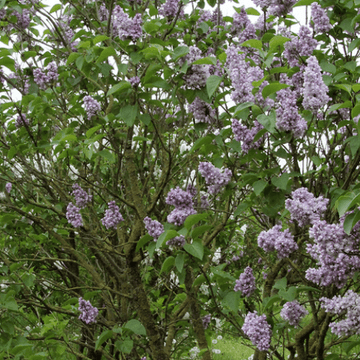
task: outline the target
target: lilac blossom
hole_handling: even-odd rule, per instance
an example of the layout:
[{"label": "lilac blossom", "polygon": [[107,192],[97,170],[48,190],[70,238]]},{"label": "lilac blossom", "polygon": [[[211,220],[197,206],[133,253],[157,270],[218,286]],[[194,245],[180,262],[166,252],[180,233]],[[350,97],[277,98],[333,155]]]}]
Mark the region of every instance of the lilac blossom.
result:
[{"label": "lilac blossom", "polygon": [[276,121],[276,127],[281,131],[287,131],[292,132],[295,138],[301,138],[305,133],[307,129],[307,123],[305,119],[301,117],[298,111],[297,102],[297,94],[289,88],[285,88],[277,92],[277,98]]},{"label": "lilac blossom", "polygon": [[72,194],[75,198],[76,206],[80,208],[81,209],[86,207],[87,203],[91,202],[92,198],[92,195],[89,194],[84,190],[76,183],[72,185],[73,190]]},{"label": "lilac blossom", "polygon": [[341,316],[345,315],[345,319],[335,322],[330,323],[331,332],[339,336],[343,336],[360,335],[360,296],[352,290],[348,290],[342,298],[340,295],[334,297],[330,299],[324,297],[320,298],[321,307],[328,313]]},{"label": "lilac blossom", "polygon": [[164,232],[164,228],[162,224],[156,220],[152,220],[151,218],[147,217],[145,217],[143,221],[144,221],[145,227],[151,237],[152,236],[154,239],[154,241],[157,241],[158,237]]},{"label": "lilac blossom", "polygon": [[304,109],[309,110],[316,112],[322,107],[328,103],[332,99],[327,95],[328,89],[323,80],[321,73],[321,69],[315,56],[312,56],[307,59],[307,66],[304,73],[304,92],[303,90],[304,98],[302,104]]},{"label": "lilac blossom", "polygon": [[254,142],[255,135],[264,127],[256,120],[254,122],[254,126],[250,129],[246,126],[240,123],[237,119],[232,119],[232,130],[235,136],[236,141],[242,142],[241,147],[243,152],[247,154],[250,149],[256,149],[260,147],[263,142],[265,137],[263,135],[261,138]]},{"label": "lilac blossom", "polygon": [[125,40],[129,38],[135,41],[142,36],[142,27],[141,29],[142,21],[141,15],[142,14],[138,13],[131,19],[128,14],[124,12],[124,11],[120,5],[116,5],[113,10],[112,18],[113,26],[113,32],[115,36],[119,36],[120,40]]},{"label": "lilac blossom", "polygon": [[285,303],[280,313],[280,315],[284,320],[289,322],[289,324],[296,327],[298,326],[300,321],[304,316],[308,314],[308,312],[302,305],[301,306],[297,300],[293,300],[295,301]]},{"label": "lilac blossom", "polygon": [[283,54],[285,59],[287,60],[290,67],[299,66],[299,58],[303,56],[310,56],[317,45],[317,41],[313,38],[310,29],[305,26],[300,26],[299,36],[293,36],[286,30],[279,29],[281,34],[286,37],[290,38],[291,40],[286,42],[284,45],[285,50]]},{"label": "lilac blossom", "polygon": [[108,17],[108,11],[106,7],[102,4],[101,4],[98,11],[98,15],[99,19],[102,23],[102,21],[107,21]]},{"label": "lilac blossom", "polygon": [[81,313],[79,317],[79,319],[83,321],[87,324],[96,323],[96,318],[98,315],[98,310],[97,308],[92,306],[90,302],[85,300],[81,297],[79,299],[79,308],[78,308]]},{"label": "lilac blossom", "polygon": [[170,246],[174,246],[183,247],[185,245],[186,241],[184,236],[182,235],[175,237],[174,238],[167,241],[166,244],[166,245]]},{"label": "lilac blossom", "polygon": [[272,0],[270,6],[268,10],[269,14],[274,15],[280,17],[280,16],[284,16],[292,12],[293,5],[298,1],[296,0]]},{"label": "lilac blossom", "polygon": [[190,104],[188,106],[188,112],[193,114],[194,117],[197,123],[201,122],[211,124],[215,122],[215,115],[216,117],[215,111],[211,106],[211,105],[202,100],[198,97],[196,97],[194,101]]},{"label": "lilac blossom", "polygon": [[5,189],[7,192],[8,193],[10,193],[12,188],[12,183],[8,182],[7,184],[6,182]]},{"label": "lilac blossom", "polygon": [[[78,40],[73,42],[71,41],[75,34],[73,30],[70,27],[70,23],[72,19],[72,17],[67,15],[63,15],[59,23],[60,28],[63,30],[63,37],[66,43],[66,45],[70,45],[71,50],[75,52],[77,51],[76,46],[78,44]],[[54,29],[54,33],[58,33],[55,31]]]},{"label": "lilac blossom", "polygon": [[310,224],[314,224],[315,221],[319,220],[326,210],[329,200],[320,196],[317,198],[305,188],[299,188],[291,193],[292,199],[286,199],[285,204],[286,209],[290,212],[292,220],[296,220],[300,227],[305,226]]},{"label": "lilac blossom", "polygon": [[261,351],[266,351],[270,348],[271,336],[271,329],[270,325],[266,322],[266,315],[260,315],[262,316],[257,315],[257,311],[253,311],[255,312],[250,312],[246,315],[244,323],[242,329],[249,338],[253,345],[257,347]]},{"label": "lilac blossom", "polygon": [[298,250],[298,246],[293,237],[289,229],[281,231],[282,225],[276,225],[267,231],[263,231],[259,234],[258,239],[258,246],[262,248],[265,252],[276,251],[279,259],[285,258],[289,256],[294,251]]},{"label": "lilac blossom", "polygon": [[30,124],[29,120],[27,119],[25,114],[21,113],[17,118],[15,122],[15,126],[18,128],[21,128],[23,126],[29,126]]},{"label": "lilac blossom", "polygon": [[17,18],[17,22],[16,25],[21,29],[25,29],[29,27],[30,23],[30,10],[28,9],[22,9],[22,13],[20,14],[19,12],[15,11],[14,14]]},{"label": "lilac blossom", "polygon": [[192,65],[193,62],[202,58],[203,56],[201,51],[198,47],[194,46],[190,46],[188,54],[184,57],[179,59],[179,65],[182,66],[186,61],[189,66],[186,74],[182,76],[186,83],[186,87],[192,89],[192,90],[201,89],[206,86],[206,79],[210,76],[209,69],[210,69],[209,65],[200,65],[198,64]]},{"label": "lilac blossom", "polygon": [[69,203],[67,207],[66,217],[68,221],[73,227],[77,228],[83,226],[83,221],[82,217],[80,213],[80,208],[77,207],[71,203]]},{"label": "lilac blossom", "polygon": [[94,116],[100,112],[101,108],[101,106],[99,102],[91,97],[92,96],[85,96],[83,100],[84,101],[85,109],[87,114],[88,120],[91,120],[92,116]]},{"label": "lilac blossom", "polygon": [[317,2],[313,2],[311,5],[311,17],[313,21],[314,25],[313,25],[315,34],[316,33],[327,33],[332,27],[330,23],[329,19],[325,11]]},{"label": "lilac blossom", "polygon": [[166,200],[166,204],[175,206],[175,209],[168,215],[167,220],[169,223],[173,223],[178,226],[183,224],[185,220],[189,215],[196,214],[196,212],[193,207],[192,195],[189,191],[185,191],[177,187],[174,189],[170,190],[167,196]]},{"label": "lilac blossom", "polygon": [[248,266],[247,266],[244,271],[245,272],[241,273],[239,278],[236,282],[234,289],[234,291],[241,291],[243,296],[250,297],[256,289],[255,281],[255,277],[254,277],[252,268]]},{"label": "lilac blossom", "polygon": [[117,229],[117,225],[122,221],[124,221],[124,220],[119,210],[119,208],[115,203],[115,201],[110,201],[108,204],[109,209],[106,210],[104,218],[101,220],[103,225],[108,229],[111,228]]},{"label": "lilac blossom", "polygon": [[211,315],[209,314],[207,315],[206,315],[202,318],[202,322],[204,329],[207,329],[208,325],[209,326],[211,319]]},{"label": "lilac blossom", "polygon": [[358,247],[359,239],[351,235],[346,234],[343,227],[343,223],[337,224],[329,224],[323,220],[316,220],[309,231],[310,238],[314,240],[313,244],[307,243],[306,250],[312,258],[318,262],[319,268],[310,268],[306,270],[305,278],[321,286],[328,286],[333,284],[339,288],[342,288],[348,279],[354,275],[355,271],[360,270],[360,257],[346,254],[357,251]]},{"label": "lilac blossom", "polygon": [[[161,7],[159,10],[159,15],[160,15],[172,18],[176,16],[176,15],[179,10],[179,6],[183,6],[182,5],[180,2],[180,0],[166,0],[166,1]],[[180,11],[179,17],[182,18],[184,17],[184,12],[183,7]]]},{"label": "lilac blossom", "polygon": [[208,186],[208,192],[213,195],[218,194],[222,189],[224,187],[228,184],[231,179],[232,174],[230,170],[226,168],[223,172],[219,169],[209,162],[200,162],[198,169],[200,173],[205,179],[205,181]]},{"label": "lilac blossom", "polygon": [[131,86],[136,88],[139,84],[140,82],[140,78],[137,76],[133,77],[132,76],[129,80],[129,81],[131,85]]}]

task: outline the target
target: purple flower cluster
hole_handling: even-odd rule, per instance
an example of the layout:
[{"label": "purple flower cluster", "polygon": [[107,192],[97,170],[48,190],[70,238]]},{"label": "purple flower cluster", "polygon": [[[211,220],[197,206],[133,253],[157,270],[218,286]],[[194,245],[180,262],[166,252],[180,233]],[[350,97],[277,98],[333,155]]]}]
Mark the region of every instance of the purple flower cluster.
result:
[{"label": "purple flower cluster", "polygon": [[303,136],[307,129],[307,122],[301,116],[298,111],[297,102],[297,94],[289,88],[285,88],[277,92],[277,98],[276,121],[276,127],[281,131],[291,131],[296,139]]},{"label": "purple flower cluster", "polygon": [[158,237],[164,232],[164,228],[162,224],[156,220],[152,220],[151,218],[147,217],[145,217],[143,221],[144,221],[145,227],[151,237],[152,236],[154,239],[154,241],[157,241]]},{"label": "purple flower cluster", "polygon": [[38,68],[33,70],[35,84],[36,83],[42,90],[46,90],[47,87],[54,82],[58,80],[58,70],[57,65],[54,60],[53,62],[50,62],[46,68],[46,73],[42,71],[42,70]]},{"label": "purple flower cluster", "polygon": [[294,36],[290,35],[287,31],[282,31],[282,35],[290,38],[292,41],[287,41],[284,45],[285,50],[283,55],[288,62],[289,66],[292,67],[299,66],[299,57],[304,56],[310,56],[317,45],[317,41],[313,38],[310,29],[305,26],[300,26],[299,36]]},{"label": "purple flower cluster", "polygon": [[[181,0],[166,0],[166,1],[161,7],[159,10],[159,15],[165,16],[170,18],[175,17],[178,11],[179,11],[180,1]],[[184,12],[182,8],[180,11],[179,17],[181,18],[184,16]]]},{"label": "purple flower cluster", "polygon": [[302,104],[304,108],[311,111],[316,112],[322,107],[328,103],[332,99],[327,95],[328,89],[323,80],[321,73],[321,69],[315,56],[312,56],[307,59],[307,66],[304,73],[304,88],[303,92],[304,98]]},{"label": "purple flower cluster", "polygon": [[166,245],[170,246],[170,245],[174,246],[183,247],[185,245],[186,241],[184,236],[182,235],[175,237],[174,238],[167,241],[166,244]]},{"label": "purple flower cluster", "polygon": [[[59,24],[63,31],[63,38],[64,38],[67,45],[70,45],[71,50],[75,52],[77,51],[76,46],[78,43],[78,41],[74,41],[74,42],[71,41],[74,35],[75,35],[74,31],[70,28],[70,23],[72,19],[72,17],[67,15],[63,15],[61,19],[59,23]],[[56,33],[55,29],[54,32],[55,33]]]},{"label": "purple flower cluster", "polygon": [[215,122],[215,111],[211,106],[211,105],[202,100],[198,97],[196,97],[194,101],[190,104],[188,104],[188,111],[189,113],[193,113],[193,115],[197,123],[201,122],[211,124]]},{"label": "purple flower cluster", "polygon": [[305,188],[299,188],[291,193],[292,199],[286,199],[285,204],[286,209],[290,212],[292,220],[296,220],[300,227],[305,226],[310,224],[314,224],[315,221],[319,220],[321,216],[326,210],[329,199],[324,199],[321,195],[317,198]]},{"label": "purple flower cluster", "polygon": [[329,31],[332,27],[330,23],[329,19],[325,11],[317,2],[313,2],[311,5],[311,17],[313,21],[314,25],[314,32],[317,33],[325,33]]},{"label": "purple flower cluster", "polygon": [[12,188],[12,183],[6,183],[5,188],[5,190],[8,192],[6,193],[10,193]]},{"label": "purple flower cluster", "polygon": [[268,10],[270,15],[271,14],[281,17],[279,16],[284,16],[292,12],[292,9],[293,5],[298,1],[294,0],[271,0],[271,5]]},{"label": "purple flower cluster", "polygon": [[30,122],[29,121],[26,117],[26,115],[21,113],[21,115],[18,115],[17,119],[16,120],[15,125],[18,129],[19,128],[25,125],[25,126],[29,126]]},{"label": "purple flower cluster", "polygon": [[351,235],[347,235],[343,228],[343,223],[337,224],[328,224],[326,221],[316,220],[309,231],[310,238],[314,239],[314,244],[307,243],[306,250],[313,259],[317,260],[319,264],[319,268],[308,268],[305,275],[306,279],[322,286],[328,286],[333,284],[339,288],[342,288],[348,279],[354,275],[355,271],[360,270],[360,258],[357,256],[347,255],[347,253],[358,251],[358,246],[359,240]]},{"label": "purple flower cluster", "polygon": [[233,22],[230,31],[232,33],[239,38],[239,43],[242,43],[250,39],[252,39],[256,38],[255,28],[248,17],[248,16],[244,8],[242,8],[240,12],[241,13],[235,13],[233,17]]},{"label": "purple flower cluster", "polygon": [[92,306],[90,302],[85,300],[81,297],[79,299],[79,308],[78,308],[81,313],[79,317],[79,319],[83,321],[87,324],[96,323],[96,318],[98,315],[98,310],[97,308]]},{"label": "purple flower cluster", "polygon": [[201,51],[198,47],[194,46],[190,46],[188,54],[184,57],[179,60],[179,65],[182,66],[186,61],[188,65],[191,65],[187,70],[187,72],[183,77],[186,83],[186,88],[189,88],[193,90],[199,90],[206,86],[206,81],[210,74],[209,71],[209,65],[192,65],[191,64],[197,60],[201,59],[203,57]]},{"label": "purple flower cluster", "polygon": [[81,209],[86,207],[87,203],[91,202],[92,198],[92,195],[89,194],[84,190],[76,183],[72,185],[73,190],[72,194],[75,198],[76,206],[80,208]]},{"label": "purple flower cluster", "polygon": [[129,80],[130,83],[132,87],[136,87],[138,86],[140,82],[140,78],[137,76],[133,77],[132,76]]},{"label": "purple flower cluster", "polygon": [[308,314],[308,312],[302,305],[301,306],[297,300],[293,300],[295,301],[285,303],[280,313],[280,315],[284,320],[289,322],[290,325],[297,327],[300,321],[304,316]]},{"label": "purple flower cluster", "polygon": [[208,186],[208,192],[213,195],[218,194],[222,189],[224,187],[228,184],[231,179],[232,174],[230,170],[226,168],[223,173],[210,162],[200,162],[198,169],[200,173],[205,179],[205,181]]},{"label": "purple flower cluster", "polygon": [[204,329],[207,329],[208,325],[209,326],[211,319],[211,315],[209,314],[207,315],[205,315],[202,319],[202,321]]},{"label": "purple flower cluster", "polygon": [[334,314],[342,316],[345,315],[345,319],[337,322],[330,323],[330,327],[332,332],[338,336],[343,336],[360,335],[360,296],[352,290],[348,290],[343,297],[339,296],[336,296],[330,299],[324,297],[320,298],[321,306],[328,313]]},{"label": "purple flower cluster", "polygon": [[71,203],[69,203],[67,207],[66,217],[69,223],[76,228],[83,226],[83,221],[82,217],[80,213],[80,208],[77,207]]},{"label": "purple flower cluster", "polygon": [[175,206],[175,209],[167,216],[167,220],[169,223],[173,223],[178,226],[182,225],[187,217],[193,214],[197,214],[193,207],[192,195],[189,191],[185,191],[177,187],[174,189],[170,190],[167,196],[166,200],[166,204]]},{"label": "purple flower cluster", "polygon": [[124,221],[124,220],[119,210],[119,208],[115,203],[115,201],[110,201],[108,204],[109,209],[106,210],[104,218],[101,220],[103,225],[107,228],[107,229],[112,228],[116,229],[119,222]]},{"label": "purple flower cluster", "polygon": [[142,14],[138,13],[131,19],[128,14],[124,12],[124,11],[120,5],[115,5],[112,16],[113,26],[113,31],[114,35],[119,37],[121,40],[125,40],[131,38],[134,42],[142,36],[142,27],[141,29],[142,21],[141,15]]},{"label": "purple flower cluster", "polygon": [[99,102],[91,97],[92,96],[85,96],[83,99],[85,107],[85,109],[87,113],[88,120],[91,120],[92,116],[96,115],[101,109],[101,106]]},{"label": "purple flower cluster", "polygon": [[280,225],[276,225],[267,231],[263,231],[259,234],[258,239],[258,246],[262,248],[264,251],[268,252],[277,250],[278,258],[282,259],[288,257],[290,253],[294,252],[299,248],[288,228],[282,232],[281,230],[282,226]]},{"label": "purple flower cluster", "polygon": [[254,277],[252,268],[248,266],[247,266],[244,271],[245,272],[241,273],[239,278],[236,282],[234,289],[234,291],[241,291],[243,296],[250,297],[256,289],[255,281],[255,277]]},{"label": "purple flower cluster", "polygon": [[249,338],[253,345],[257,347],[261,351],[265,351],[270,348],[271,336],[271,329],[270,325],[266,322],[266,315],[260,315],[262,316],[257,315],[257,311],[253,311],[255,312],[250,312],[246,315],[244,323],[242,329]]},{"label": "purple flower cluster", "polygon": [[250,149],[255,149],[259,148],[264,140],[264,135],[255,142],[254,143],[254,139],[256,135],[263,127],[256,119],[254,122],[254,126],[250,129],[246,126],[240,123],[237,119],[232,119],[232,130],[235,136],[236,141],[242,142],[241,147],[243,152],[247,154]]},{"label": "purple flower cluster", "polygon": [[19,12],[15,11],[14,10],[14,14],[17,18],[17,22],[16,25],[21,29],[26,29],[29,27],[30,21],[30,10],[28,9],[23,9],[21,15]]}]

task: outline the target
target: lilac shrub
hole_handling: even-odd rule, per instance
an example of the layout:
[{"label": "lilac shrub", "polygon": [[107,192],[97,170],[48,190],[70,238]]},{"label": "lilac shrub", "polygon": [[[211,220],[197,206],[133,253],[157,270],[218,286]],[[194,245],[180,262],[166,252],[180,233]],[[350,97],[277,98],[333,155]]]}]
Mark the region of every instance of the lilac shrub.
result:
[{"label": "lilac shrub", "polygon": [[147,217],[145,217],[143,221],[144,221],[145,227],[151,237],[152,236],[154,239],[154,241],[157,241],[158,237],[164,232],[164,228],[162,224],[156,220],[152,220],[151,218]]},{"label": "lilac shrub", "polygon": [[202,318],[202,322],[204,329],[207,329],[208,325],[209,326],[211,319],[211,315],[209,314],[207,315],[206,315]]},{"label": "lilac shrub", "polygon": [[189,113],[193,113],[194,118],[196,121],[196,123],[201,122],[211,124],[215,122],[215,115],[216,117],[215,110],[211,107],[212,106],[199,98],[197,96],[194,101],[190,104],[188,104],[188,111]]},{"label": "lilac shrub", "polygon": [[119,208],[115,203],[115,201],[110,201],[108,204],[109,209],[106,210],[104,218],[101,220],[103,225],[108,229],[111,228],[117,229],[117,225],[122,221],[124,221],[124,220],[119,210]]},{"label": "lilac shrub", "polygon": [[21,113],[21,114],[17,116],[17,118],[15,122],[15,126],[18,128],[20,128],[24,126],[29,126],[30,124],[29,120],[27,119],[26,115]]},{"label": "lilac shrub", "polygon": [[259,131],[263,129],[263,127],[256,119],[254,122],[254,126],[250,129],[246,126],[242,124],[237,120],[233,118],[232,123],[232,130],[235,136],[235,140],[241,142],[241,147],[243,152],[247,154],[250,149],[256,149],[260,147],[263,142],[265,137],[263,136],[254,142],[254,138]]},{"label": "lilac shrub", "polygon": [[83,221],[82,217],[80,213],[80,208],[76,207],[74,204],[70,203],[69,203],[67,207],[66,217],[69,223],[76,228],[83,226]]},{"label": "lilac shrub", "polygon": [[79,299],[79,311],[81,311],[79,318],[81,320],[88,324],[96,323],[96,318],[98,315],[98,310],[97,308],[92,306],[90,302],[85,300],[81,297]]},{"label": "lilac shrub", "polygon": [[302,227],[310,224],[314,224],[315,221],[319,220],[326,210],[329,200],[325,199],[321,196],[317,198],[305,188],[299,188],[294,191],[291,194],[292,199],[286,199],[285,204],[286,209],[290,212],[292,220],[296,220],[301,228]]},{"label": "lilac shrub", "polygon": [[12,183],[8,183],[10,182],[6,183],[5,188],[6,192],[9,193],[11,192],[12,187]]},{"label": "lilac shrub", "polygon": [[348,290],[342,298],[340,295],[334,297],[330,299],[323,297],[319,299],[322,307],[326,312],[334,315],[343,316],[345,315],[345,319],[335,322],[330,323],[330,327],[332,332],[338,336],[343,336],[360,335],[360,296],[352,290]]},{"label": "lilac shrub", "polygon": [[57,65],[54,60],[48,64],[48,65],[46,69],[46,73],[42,71],[42,70],[38,68],[33,70],[35,84],[36,83],[40,88],[40,89],[45,90],[49,87],[48,86],[54,83],[58,80],[58,69]]},{"label": "lilac shrub", "polygon": [[129,80],[130,83],[132,87],[136,88],[140,83],[140,78],[137,76],[133,77],[132,76]]},{"label": "lilac shrub", "polygon": [[253,271],[251,267],[247,266],[244,271],[240,276],[238,280],[236,280],[236,284],[234,288],[234,291],[241,291],[243,296],[249,297],[253,294],[256,289],[255,278],[253,274]]},{"label": "lilac shrub", "polygon": [[304,108],[313,112],[317,112],[320,108],[326,105],[330,101],[330,97],[326,94],[329,91],[322,78],[321,69],[315,56],[312,56],[307,59],[307,66],[304,73],[304,92],[303,90],[304,98],[302,104]]},{"label": "lilac shrub", "polygon": [[200,173],[205,179],[206,184],[209,185],[208,190],[210,194],[215,195],[219,193],[222,189],[224,187],[228,184],[231,179],[232,174],[230,170],[226,168],[223,172],[212,164],[208,162],[200,162],[198,169]]},{"label": "lilac shrub", "polygon": [[167,241],[166,244],[167,245],[169,246],[182,247],[185,245],[186,241],[184,236],[182,235],[175,237],[174,238]]},{"label": "lilac shrub", "polygon": [[112,16],[113,34],[119,37],[121,41],[129,38],[135,41],[142,36],[142,20],[141,15],[142,14],[138,13],[131,19],[128,14],[124,12],[124,11],[120,5],[116,5],[113,10]]},{"label": "lilac shrub", "polygon": [[276,225],[268,231],[263,231],[259,234],[258,239],[258,246],[262,248],[264,251],[268,252],[277,250],[278,258],[282,259],[287,257],[294,251],[298,250],[298,246],[293,237],[289,229],[281,231],[282,225]]},{"label": "lilac shrub", "polygon": [[[166,1],[161,7],[159,10],[159,15],[160,15],[173,18],[173,16],[174,18],[179,10],[179,6],[183,6],[180,0],[166,0]],[[183,9],[184,8],[180,9],[179,17],[182,18],[184,17],[184,13]]]},{"label": "lilac shrub", "polygon": [[271,336],[271,329],[270,325],[266,322],[266,315],[260,315],[262,316],[257,315],[257,311],[253,311],[255,312],[250,312],[246,315],[244,323],[242,329],[249,338],[253,345],[257,347],[261,351],[266,351],[270,348]]},{"label": "lilac shrub", "polygon": [[285,303],[280,313],[280,315],[284,320],[289,322],[289,324],[296,327],[298,326],[300,321],[304,316],[308,314],[308,312],[302,305],[301,306],[297,300],[293,300],[295,301]]}]

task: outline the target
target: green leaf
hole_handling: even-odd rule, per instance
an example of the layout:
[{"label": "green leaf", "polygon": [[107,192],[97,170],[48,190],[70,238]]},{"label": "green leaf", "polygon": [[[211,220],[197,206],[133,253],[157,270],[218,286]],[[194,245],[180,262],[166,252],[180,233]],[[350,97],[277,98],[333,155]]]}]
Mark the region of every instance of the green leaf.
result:
[{"label": "green leaf", "polygon": [[117,340],[115,343],[116,348],[122,353],[129,354],[131,353],[133,346],[133,341],[130,339],[126,339],[122,341],[121,340]]},{"label": "green leaf", "polygon": [[346,344],[345,345],[345,350],[348,355],[350,351],[355,347],[359,346],[360,344],[360,340],[356,340],[358,341],[351,341],[350,343]]},{"label": "green leaf", "polygon": [[249,40],[248,40],[242,43],[241,46],[246,46],[258,49],[259,50],[263,49],[262,48],[262,41],[255,39],[251,39]]},{"label": "green leaf", "polygon": [[95,344],[95,350],[98,350],[103,343],[112,337],[113,333],[113,331],[111,330],[105,330],[105,331],[101,333],[101,334],[97,340]]},{"label": "green leaf", "polygon": [[207,213],[203,213],[201,214],[197,214],[189,215],[186,219],[184,223],[184,226],[189,230],[190,230],[192,226],[198,223],[202,220],[206,219],[208,216],[208,214]]},{"label": "green leaf", "polygon": [[174,266],[175,262],[175,258],[172,256],[168,256],[170,257],[166,258],[161,268],[160,275],[163,271],[164,272],[168,273],[170,269]]},{"label": "green leaf", "polygon": [[234,117],[237,117],[238,114],[245,109],[254,105],[254,103],[252,102],[247,102],[240,104],[236,109],[234,115]]},{"label": "green leaf", "polygon": [[280,90],[286,88],[290,86],[290,85],[279,83],[272,83],[268,85],[264,87],[264,88],[262,91],[262,95],[264,99],[270,95],[270,94],[275,93]]},{"label": "green leaf", "polygon": [[315,1],[317,0],[301,0],[299,1],[292,6],[294,7],[301,6],[305,6],[310,5]]},{"label": "green leaf", "polygon": [[193,146],[189,152],[190,153],[191,153],[200,148],[204,145],[208,145],[209,144],[214,140],[215,136],[216,135],[210,134],[204,137],[199,138],[201,139],[196,140]]},{"label": "green leaf", "polygon": [[140,114],[139,117],[140,121],[146,125],[148,126],[151,122],[151,116],[148,114]]},{"label": "green leaf", "polygon": [[145,235],[141,238],[140,239],[137,243],[136,250],[137,253],[141,247],[142,248],[145,245],[151,240],[154,238],[148,234],[147,234]]},{"label": "green leaf", "polygon": [[179,273],[181,273],[183,269],[185,258],[185,253],[181,252],[179,252],[175,260],[175,265]]},{"label": "green leaf", "polygon": [[191,64],[195,65],[201,65],[205,64],[216,65],[217,61],[218,60],[214,57],[208,57],[204,58],[197,60]]},{"label": "green leaf", "polygon": [[352,22],[353,18],[349,17],[349,18],[344,19],[339,25],[342,29],[349,32],[350,33],[354,33],[354,25],[353,27]]},{"label": "green leaf", "polygon": [[276,48],[281,45],[282,45],[286,42],[290,40],[290,38],[284,37],[280,35],[275,35],[277,36],[272,37],[269,43],[270,50]]},{"label": "green leaf", "polygon": [[14,298],[11,297],[6,299],[4,304],[2,306],[6,309],[17,312],[19,311],[17,303]]},{"label": "green leaf", "polygon": [[212,75],[207,78],[206,83],[207,95],[208,93],[209,98],[211,98],[214,93],[215,92],[222,81],[222,77],[216,75]]},{"label": "green leaf", "polygon": [[108,36],[104,35],[99,35],[95,37],[92,40],[92,41],[94,45],[100,42],[110,39]]},{"label": "green leaf", "polygon": [[257,119],[260,124],[268,131],[273,134],[275,131],[276,117],[274,112],[271,112],[269,115],[261,114],[257,116]]},{"label": "green leaf", "polygon": [[354,40],[349,44],[348,51],[351,52],[359,47],[360,43],[360,38],[357,38]]},{"label": "green leaf", "polygon": [[201,260],[202,260],[204,252],[204,248],[201,242],[200,241],[196,241],[194,240],[192,244],[185,244],[183,249],[193,256]]},{"label": "green leaf", "polygon": [[121,108],[120,111],[120,118],[125,122],[127,126],[132,126],[134,123],[138,112],[138,108],[136,103],[135,105],[126,105],[126,106]]},{"label": "green leaf", "polygon": [[354,195],[351,193],[347,193],[347,194],[340,196],[336,202],[337,212],[338,210],[339,216],[340,217],[341,217],[347,212],[349,207],[351,203],[354,198]]},{"label": "green leaf", "polygon": [[180,58],[183,57],[188,54],[189,50],[190,49],[186,46],[179,46],[174,49],[173,55],[172,57],[174,61],[176,61]]},{"label": "green leaf", "polygon": [[287,285],[287,281],[286,277],[285,277],[281,279],[276,282],[273,286],[273,288],[277,289],[281,290],[279,289],[285,290]]},{"label": "green leaf", "polygon": [[198,236],[203,234],[210,229],[211,229],[211,226],[209,225],[202,225],[193,229],[192,234],[191,232],[191,237],[194,239],[198,237]]},{"label": "green leaf", "polygon": [[115,155],[108,150],[104,149],[104,150],[99,151],[97,154],[106,159],[111,163],[115,163]]},{"label": "green leaf", "polygon": [[350,94],[348,95],[351,95],[351,91],[352,91],[351,85],[347,84],[334,84],[334,86],[343,90],[344,90]]},{"label": "green leaf", "polygon": [[345,101],[347,102],[334,104],[331,106],[330,107],[327,112],[329,113],[341,108],[351,108],[352,106],[352,102],[350,101]]},{"label": "green leaf", "polygon": [[160,249],[165,242],[177,236],[179,236],[179,233],[175,230],[171,230],[171,229],[162,233],[159,237],[156,244],[156,249]]},{"label": "green leaf", "polygon": [[129,82],[125,81],[121,81],[120,83],[116,84],[107,92],[107,96],[109,96],[119,91],[120,92],[125,90],[131,88],[131,84]]},{"label": "green leaf", "polygon": [[275,177],[271,178],[271,183],[278,188],[282,190],[286,190],[288,181],[289,181],[289,175],[288,173],[284,173],[279,177]]},{"label": "green leaf", "polygon": [[131,330],[134,333],[138,335],[141,335],[146,336],[146,332],[145,328],[140,321],[135,319],[130,319],[124,326],[124,328]]},{"label": "green leaf", "polygon": [[321,69],[325,72],[330,72],[331,74],[335,74],[337,69],[336,70],[336,66],[329,62],[325,60],[323,60],[320,64]]},{"label": "green leaf", "polygon": [[296,294],[297,290],[296,287],[290,287],[287,291],[281,290],[280,289],[278,295],[285,300],[289,302],[290,302],[296,299]]},{"label": "green leaf", "polygon": [[260,14],[257,10],[251,7],[247,8],[245,10],[248,15],[250,15],[259,16]]},{"label": "green leaf", "polygon": [[231,291],[223,298],[222,303],[222,305],[226,305],[230,310],[236,314],[238,313],[240,300],[240,294],[239,292]]},{"label": "green leaf", "polygon": [[322,291],[318,289],[313,287],[307,286],[301,286],[297,288],[297,292],[300,293],[302,291],[311,291],[320,292]]},{"label": "green leaf", "polygon": [[353,109],[351,111],[351,115],[353,118],[359,115],[360,113],[360,103],[357,103]]},{"label": "green leaf", "polygon": [[81,56],[81,54],[74,52],[72,52],[69,56],[67,60],[66,65],[70,65],[71,64],[80,56]]},{"label": "green leaf", "polygon": [[355,93],[356,92],[360,91],[360,84],[355,84],[353,86],[352,84],[352,89]]},{"label": "green leaf", "polygon": [[61,9],[62,7],[62,5],[61,4],[57,4],[55,5],[51,8],[50,13],[56,12],[57,11]]},{"label": "green leaf", "polygon": [[98,130],[103,126],[101,125],[97,125],[97,126],[90,128],[86,133],[86,137],[89,138]]},{"label": "green leaf", "polygon": [[249,204],[245,202],[241,204],[237,207],[237,208],[234,213],[234,216],[238,216],[239,215],[249,207]]},{"label": "green leaf", "polygon": [[101,53],[97,60],[96,59],[96,63],[99,63],[105,60],[110,56],[116,55],[116,52],[114,48],[110,47],[106,47]]},{"label": "green leaf", "polygon": [[277,302],[281,301],[281,297],[279,295],[275,295],[273,296],[264,298],[263,301],[262,306],[263,304],[263,311],[272,307],[275,302]]},{"label": "green leaf", "polygon": [[206,280],[206,279],[204,275],[202,273],[200,276],[196,278],[193,284],[193,287],[195,287],[207,281]]},{"label": "green leaf", "polygon": [[259,196],[263,190],[264,190],[267,185],[267,182],[263,180],[260,180],[256,181],[253,185],[254,191],[257,197],[258,196]]},{"label": "green leaf", "polygon": [[14,59],[10,58],[6,56],[1,58],[0,59],[0,65],[6,66],[9,69],[14,72],[15,72],[15,63]]}]

